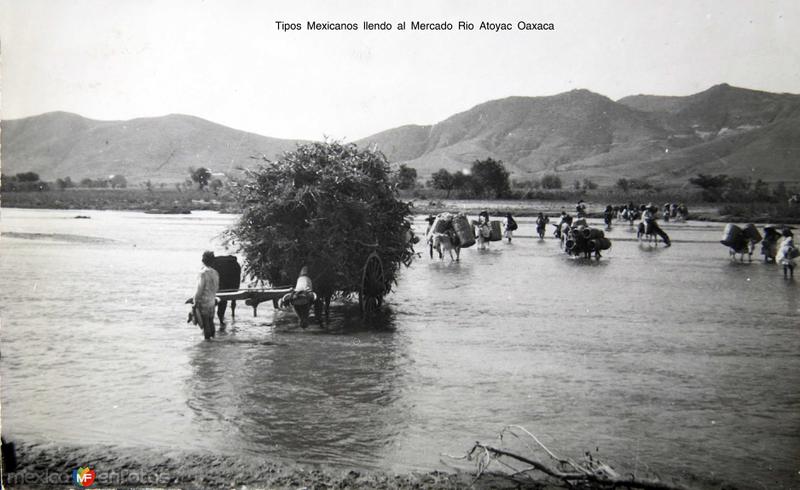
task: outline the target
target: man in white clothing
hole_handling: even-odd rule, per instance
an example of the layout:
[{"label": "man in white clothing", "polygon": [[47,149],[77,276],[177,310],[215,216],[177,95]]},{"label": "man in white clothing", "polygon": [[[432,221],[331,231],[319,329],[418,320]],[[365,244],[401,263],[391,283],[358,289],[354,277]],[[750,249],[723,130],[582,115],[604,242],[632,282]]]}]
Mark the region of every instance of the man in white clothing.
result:
[{"label": "man in white clothing", "polygon": [[204,335],[207,340],[214,337],[215,332],[214,319],[216,295],[219,289],[219,274],[212,266],[214,262],[214,253],[210,251],[205,251],[202,256],[202,261],[204,265],[199,275],[196,293],[194,296],[194,307],[199,325],[203,331]]}]

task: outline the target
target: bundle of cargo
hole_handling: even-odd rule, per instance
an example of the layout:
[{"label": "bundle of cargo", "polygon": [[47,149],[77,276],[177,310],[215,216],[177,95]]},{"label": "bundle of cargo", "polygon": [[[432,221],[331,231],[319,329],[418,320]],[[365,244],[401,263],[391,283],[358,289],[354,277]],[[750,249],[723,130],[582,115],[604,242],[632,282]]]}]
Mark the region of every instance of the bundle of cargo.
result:
[{"label": "bundle of cargo", "polygon": [[438,215],[435,219],[431,228],[429,240],[436,234],[446,234],[451,233],[457,238],[457,246],[461,248],[468,248],[475,244],[476,240],[472,225],[466,216],[462,213],[452,214],[454,213],[445,212]]},{"label": "bundle of cargo", "polygon": [[489,222],[490,230],[489,241],[502,241],[502,221],[493,220]]},{"label": "bundle of cargo", "polygon": [[462,248],[466,248],[470,247],[476,243],[476,238],[474,234],[474,230],[468,218],[464,214],[460,213],[453,218],[453,228],[459,240],[459,246]]},{"label": "bundle of cargo", "polygon": [[750,223],[744,228],[743,233],[748,239],[754,243],[758,243],[762,241],[762,236],[754,224]]},{"label": "bundle of cargo", "polygon": [[765,262],[775,262],[778,249],[782,236],[777,227],[773,226],[766,226],[764,229],[764,235],[763,240],[761,243],[761,253],[764,257]]},{"label": "bundle of cargo", "polygon": [[746,252],[751,260],[756,244],[762,241],[762,236],[754,224],[748,224],[743,229],[734,224],[730,223],[725,227],[720,243],[724,245],[730,249],[730,255],[735,258],[735,254],[741,254],[741,259],[743,262],[743,256]]},{"label": "bundle of cargo", "polygon": [[383,305],[383,299],[395,286],[401,266],[409,263],[414,254],[413,241],[408,238],[411,211],[410,203],[400,200],[393,185],[391,167],[383,154],[370,149],[362,149],[353,144],[323,142],[301,145],[271,161],[265,157],[258,167],[246,170],[240,182],[232,188],[235,201],[241,208],[241,216],[224,234],[226,244],[244,260],[242,267],[246,279],[252,283],[273,285],[294,284],[306,265],[318,298],[317,304],[323,303],[326,315],[332,296],[344,299],[358,297],[360,308],[367,314]]},{"label": "bundle of cargo", "polygon": [[610,249],[611,245],[611,241],[606,237],[603,230],[586,226],[577,226],[570,229],[569,234],[565,243],[565,250],[568,254],[576,256],[581,255],[589,257],[593,252],[598,259],[601,255],[601,251]]},{"label": "bundle of cargo", "polygon": [[453,228],[453,213],[445,212],[440,214],[436,217],[434,222],[431,228],[431,233],[445,233],[449,230]]},{"label": "bundle of cargo", "polygon": [[724,229],[722,238],[720,241],[720,243],[728,247],[736,249],[739,246],[744,242],[747,242],[744,238],[743,230],[735,224],[729,223]]},{"label": "bundle of cargo", "polygon": [[720,243],[738,252],[748,247],[751,243],[756,244],[762,241],[762,236],[753,223],[749,224],[743,229],[734,224],[730,223],[725,227]]}]

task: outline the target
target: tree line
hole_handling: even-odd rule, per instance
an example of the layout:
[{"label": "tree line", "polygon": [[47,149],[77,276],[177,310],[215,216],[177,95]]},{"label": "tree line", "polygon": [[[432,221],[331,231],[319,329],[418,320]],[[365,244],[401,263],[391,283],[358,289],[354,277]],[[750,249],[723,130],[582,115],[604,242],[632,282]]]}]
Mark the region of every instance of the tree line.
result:
[{"label": "tree line", "polygon": [[[0,192],[41,192],[53,190],[64,190],[74,188],[107,189],[127,189],[129,184],[127,179],[124,175],[116,174],[101,178],[84,178],[76,183],[70,176],[58,178],[54,181],[45,181],[41,179],[39,173],[29,171],[10,175],[0,174]],[[190,167],[188,171],[188,176],[184,182],[175,183],[177,190],[182,191],[195,187],[201,190],[210,190],[216,194],[225,186],[220,178],[214,178],[212,173],[208,168],[202,167],[198,168]],[[157,186],[163,189],[167,183],[155,184],[149,179],[139,185],[149,191],[153,191]],[[413,177],[416,178],[416,170]]]},{"label": "tree line", "polygon": [[500,198],[509,196],[511,189],[509,174],[502,162],[491,158],[483,160],[476,160],[468,171],[461,171],[452,173],[445,169],[441,169],[433,174],[428,183],[432,188],[446,191],[448,199],[453,190],[466,192],[475,197],[486,198]]},{"label": "tree line", "polygon": [[42,181],[38,173],[30,171],[18,173],[14,175],[0,175],[0,191],[5,192],[27,192],[38,191],[42,192],[51,190],[54,188],[60,190],[77,187],[90,188],[104,188],[121,189],[126,188],[128,184],[125,176],[118,174],[103,178],[94,179],[88,178],[84,178],[77,185],[69,176],[62,178],[57,178],[54,182]]}]

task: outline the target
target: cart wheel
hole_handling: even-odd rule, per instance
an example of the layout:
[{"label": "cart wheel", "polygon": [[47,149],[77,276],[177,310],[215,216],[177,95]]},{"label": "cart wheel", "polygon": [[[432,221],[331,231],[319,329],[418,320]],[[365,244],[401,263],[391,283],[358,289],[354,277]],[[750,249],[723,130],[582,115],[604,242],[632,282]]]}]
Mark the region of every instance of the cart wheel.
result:
[{"label": "cart wheel", "polygon": [[362,280],[361,289],[359,293],[359,304],[362,313],[371,313],[381,307],[385,293],[385,281],[383,268],[381,260],[377,253],[373,252],[367,258],[362,275]]}]

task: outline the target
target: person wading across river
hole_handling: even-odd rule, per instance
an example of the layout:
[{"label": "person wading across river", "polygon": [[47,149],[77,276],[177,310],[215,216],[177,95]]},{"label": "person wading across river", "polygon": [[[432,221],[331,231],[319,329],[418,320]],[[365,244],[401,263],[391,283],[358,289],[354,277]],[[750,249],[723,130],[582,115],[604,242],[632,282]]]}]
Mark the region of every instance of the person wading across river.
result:
[{"label": "person wading across river", "polygon": [[663,241],[664,239],[664,246],[669,247],[672,243],[669,238],[669,236],[656,222],[656,214],[659,209],[651,203],[642,206],[642,226],[639,233],[643,232],[647,235],[652,235],[654,234],[660,236]]},{"label": "person wading across river", "polygon": [[488,248],[489,240],[491,232],[490,223],[490,219],[488,211],[480,211],[477,226],[477,233],[476,233],[478,245],[478,249],[483,250]]},{"label": "person wading across river", "polygon": [[511,213],[507,213],[506,217],[505,228],[504,234],[510,244],[512,239],[513,233],[518,227],[518,226]]},{"label": "person wading across river", "polygon": [[205,251],[202,255],[202,259],[203,267],[199,275],[196,292],[194,296],[194,307],[199,325],[203,331],[206,339],[214,337],[215,332],[214,319],[216,295],[219,289],[219,274],[212,266],[215,260],[214,253],[210,251]]},{"label": "person wading across river", "polygon": [[795,258],[797,255],[797,250],[794,244],[792,231],[787,228],[782,231],[783,237],[777,257],[778,262],[783,266],[783,273],[785,279],[793,278],[793,273],[795,265]]}]

